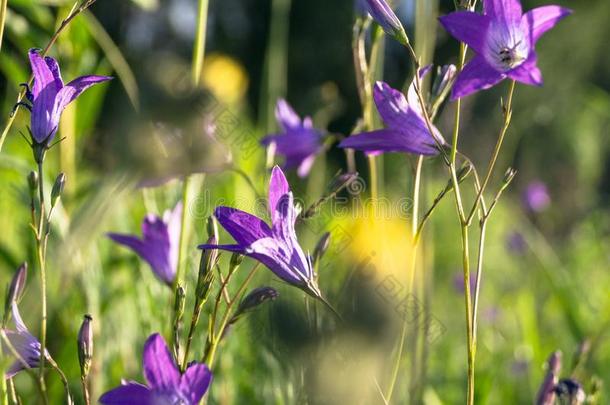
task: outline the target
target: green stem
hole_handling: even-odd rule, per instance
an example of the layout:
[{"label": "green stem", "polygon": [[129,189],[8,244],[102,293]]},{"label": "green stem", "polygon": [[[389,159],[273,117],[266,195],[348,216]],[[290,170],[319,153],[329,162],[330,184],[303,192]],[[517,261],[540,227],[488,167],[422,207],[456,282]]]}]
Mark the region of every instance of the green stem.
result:
[{"label": "green stem", "polygon": [[183,264],[185,247],[189,236],[188,216],[190,191],[192,179],[190,175],[186,175],[183,181],[182,194],[182,204],[181,223],[179,243],[178,254],[178,259],[175,278],[173,287],[174,297],[176,296],[177,288],[182,283],[184,272],[184,268]]},{"label": "green stem", "polygon": [[204,59],[205,51],[207,20],[208,8],[209,0],[199,0],[198,7],[197,24],[195,40],[193,52],[192,67],[192,79],[193,83],[196,87],[199,86]]},{"label": "green stem", "polygon": [[368,156],[368,160],[370,176],[371,188],[371,197],[373,205],[374,213],[376,212],[376,207],[378,199],[378,187],[377,168],[377,164],[375,156]]},{"label": "green stem", "polygon": [[478,310],[480,287],[482,271],[483,267],[484,251],[487,222],[487,216],[481,220],[480,227],[480,232],[478,252],[474,298],[472,317],[472,326],[473,330],[472,335],[473,342],[472,343],[472,350],[476,355],[477,340],[478,314]]},{"label": "green stem", "polygon": [[468,365],[467,374],[467,405],[474,405],[474,369],[475,353],[473,344],[472,311],[472,302],[470,288],[470,270],[469,247],[468,225],[462,224],[461,228],[462,240],[462,252],[464,284],[464,292],[466,319],[466,334],[468,346],[467,353],[467,361]]},{"label": "green stem", "polygon": [[247,287],[259,268],[261,264],[257,263],[252,269],[238,290],[233,299],[229,302],[217,333],[216,333],[212,327],[211,336],[209,347],[208,347],[204,356],[203,363],[207,364],[210,369],[212,368],[217,348],[223,336],[225,329],[230,318],[232,308],[236,302],[239,302],[240,298],[244,293]]},{"label": "green stem", "polygon": [[40,270],[41,296],[41,323],[40,340],[41,346],[40,357],[39,374],[40,386],[43,393],[43,399],[45,403],[48,403],[44,373],[45,365],[47,319],[46,276],[46,251],[45,247],[46,243],[45,226],[49,226],[46,219],[45,214],[44,183],[43,163],[39,161],[38,166],[39,201],[40,207],[38,226],[36,238],[36,247]]},{"label": "green stem", "polygon": [[1,49],[3,38],[4,29],[6,20],[7,8],[8,0],[0,0],[0,49]]},{"label": "green stem", "polygon": [[[411,269],[409,282],[407,291],[409,295],[413,292],[417,263],[417,256],[419,239],[418,235],[419,231],[418,221],[421,183],[421,176],[424,156],[420,155],[417,160],[414,179],[413,192],[412,221],[411,220],[412,230],[412,244]],[[407,332],[407,317],[405,316],[403,321],[397,354],[392,373],[386,397],[389,404],[392,398],[399,371],[401,359]]]},{"label": "green stem", "polygon": [[477,208],[483,194],[493,173],[497,159],[512,118],[512,103],[515,86],[515,81],[511,80],[508,93],[506,105],[504,107],[504,122],[502,127],[493,152],[484,181],[477,194],[475,201],[467,218],[467,222],[471,221]]}]

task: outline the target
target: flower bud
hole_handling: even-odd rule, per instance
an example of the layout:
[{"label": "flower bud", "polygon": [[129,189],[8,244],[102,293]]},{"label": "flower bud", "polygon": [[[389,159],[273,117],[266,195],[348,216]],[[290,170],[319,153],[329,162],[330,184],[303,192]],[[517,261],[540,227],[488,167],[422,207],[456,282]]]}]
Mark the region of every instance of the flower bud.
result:
[{"label": "flower bud", "polygon": [[342,173],[338,172],[334,177],[329,184],[327,191],[327,194],[331,195],[336,194],[346,187],[348,187],[352,182],[358,178],[358,172],[350,173]]},{"label": "flower bud", "polygon": [[275,289],[271,287],[264,286],[255,289],[250,292],[246,297],[242,299],[237,310],[234,315],[229,322],[229,324],[233,324],[239,320],[244,314],[253,310],[257,307],[266,302],[275,300],[279,294]]},{"label": "flower bud", "polygon": [[176,288],[175,295],[174,307],[173,322],[173,340],[172,338],[173,345],[172,349],[176,358],[180,358],[180,353],[179,340],[180,332],[182,328],[182,322],[184,314],[185,308],[185,302],[186,296],[184,287],[182,285],[178,284]]},{"label": "flower bud", "polygon": [[314,266],[321,259],[328,249],[330,245],[330,239],[331,235],[329,231],[323,234],[323,235],[319,240],[314,249],[313,258]]},{"label": "flower bud", "polygon": [[395,38],[399,42],[404,45],[409,44],[409,40],[402,24],[394,12],[385,0],[366,0],[367,10],[368,12],[375,21],[387,34]]},{"label": "flower bud", "polygon": [[432,105],[438,107],[445,99],[454,83],[455,79],[457,75],[457,69],[455,65],[452,64],[448,65],[438,66],[437,75],[433,83],[431,92],[432,100]]},{"label": "flower bud", "polygon": [[176,289],[175,299],[174,304],[174,318],[178,323],[181,322],[185,309],[185,300],[186,296],[184,287],[179,284]]},{"label": "flower bud", "polygon": [[51,207],[55,206],[63,191],[65,185],[66,177],[64,173],[62,171],[57,177],[52,188],[51,195]]},{"label": "flower bud", "polygon": [[93,355],[93,339],[92,318],[90,314],[85,314],[84,318],[78,334],[77,342],[79,361],[81,372],[81,379],[87,379],[90,369]]},{"label": "flower bud", "polygon": [[27,279],[27,263],[24,262],[18,269],[12,279],[10,284],[6,295],[5,304],[3,324],[4,324],[8,321],[8,317],[11,312],[13,302],[18,303],[21,299],[24,292]]},{"label": "flower bud", "polygon": [[244,257],[242,254],[237,253],[233,253],[230,260],[230,265],[231,269],[234,269],[240,266],[243,261]]},{"label": "flower bud", "polygon": [[275,300],[279,294],[273,287],[260,287],[253,290],[241,301],[237,312],[244,313],[253,309],[267,301],[271,300]]},{"label": "flower bud", "polygon": [[30,171],[30,172],[27,177],[28,185],[31,197],[33,198],[36,194],[38,189],[39,183],[39,177],[37,172],[35,171]]},{"label": "flower bud", "polygon": [[[218,256],[219,254],[217,249],[206,249],[202,251],[201,256],[198,276],[196,292],[197,299],[204,303],[209,294],[211,285],[215,277],[214,268],[218,260]],[[213,236],[207,240],[208,244],[216,245],[219,241]]]}]

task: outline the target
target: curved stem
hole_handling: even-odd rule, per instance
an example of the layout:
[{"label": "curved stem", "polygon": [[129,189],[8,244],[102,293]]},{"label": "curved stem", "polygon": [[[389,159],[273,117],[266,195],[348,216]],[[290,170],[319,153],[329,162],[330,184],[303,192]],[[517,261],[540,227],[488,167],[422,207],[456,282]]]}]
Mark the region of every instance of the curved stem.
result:
[{"label": "curved stem", "polygon": [[477,207],[492,175],[501,148],[512,117],[512,102],[515,86],[515,81],[512,79],[509,88],[506,105],[503,106],[504,112],[504,122],[502,127],[493,152],[484,181],[477,194],[475,201],[467,218],[468,224],[472,219]]}]

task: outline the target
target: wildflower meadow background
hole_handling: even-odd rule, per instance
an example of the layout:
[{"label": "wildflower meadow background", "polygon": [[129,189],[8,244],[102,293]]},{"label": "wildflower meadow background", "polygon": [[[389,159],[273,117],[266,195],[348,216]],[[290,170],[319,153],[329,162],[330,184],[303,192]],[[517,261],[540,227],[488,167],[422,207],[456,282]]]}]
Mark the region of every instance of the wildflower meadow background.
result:
[{"label": "wildflower meadow background", "polygon": [[0,404],[476,404],[610,404],[610,113],[610,3],[604,0],[248,0],[0,0],[0,274],[2,322],[0,326]]}]

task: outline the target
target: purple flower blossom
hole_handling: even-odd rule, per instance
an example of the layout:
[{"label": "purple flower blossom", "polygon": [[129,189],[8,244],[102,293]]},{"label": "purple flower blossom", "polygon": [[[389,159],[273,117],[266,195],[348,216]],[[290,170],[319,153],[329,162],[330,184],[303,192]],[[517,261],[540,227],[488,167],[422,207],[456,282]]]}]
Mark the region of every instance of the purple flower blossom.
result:
[{"label": "purple flower blossom", "polygon": [[522,200],[524,208],[529,212],[536,213],[544,211],[550,204],[551,200],[548,191],[547,186],[541,181],[537,180],[530,183],[527,187],[523,194]]},{"label": "purple flower blossom", "polygon": [[398,18],[392,9],[385,0],[364,0],[363,2],[367,12],[369,13],[376,23],[380,25],[385,32],[403,44],[407,44],[409,42],[403,26]]},{"label": "purple flower blossom", "polygon": [[[25,364],[30,368],[34,368],[38,367],[40,363],[41,347],[39,342],[29,331],[25,325],[20,315],[16,302],[12,301],[11,308],[12,316],[15,326],[15,331],[4,327],[3,331],[11,345],[6,344],[3,339],[1,344],[2,352],[7,356],[13,357],[15,352],[19,355],[6,371],[5,378],[9,378],[21,371],[26,369]],[[46,353],[48,358],[48,351]]]},{"label": "purple flower blossom", "polygon": [[302,120],[285,100],[281,99],[277,102],[275,113],[277,121],[283,133],[267,136],[260,141],[265,147],[273,144],[277,153],[285,157],[284,169],[288,170],[296,168],[299,177],[306,177],[308,174],[314,162],[316,155],[320,153],[323,149],[321,132],[314,128],[310,117],[306,117]]},{"label": "purple flower blossom", "polygon": [[208,389],[212,379],[212,373],[204,363],[191,363],[182,375],[163,338],[158,334],[153,334],[147,340],[144,346],[143,357],[143,372],[147,386],[133,381],[125,381],[122,385],[107,392],[100,397],[99,402],[104,405],[123,405],[127,404],[142,405],[176,404],[191,405],[197,405]]},{"label": "purple flower blossom", "polygon": [[537,66],[537,59],[535,45],[539,38],[559,21],[571,13],[571,10],[553,5],[540,7],[523,14],[519,0],[483,0],[484,10],[483,15],[468,11],[459,11],[440,17],[440,22],[449,33],[472,48],[477,55],[467,64],[459,75],[452,91],[452,99],[461,98],[482,89],[488,89],[507,77],[525,84],[539,86],[543,84],[542,75]]},{"label": "purple flower blossom", "polygon": [[198,247],[202,249],[216,248],[239,253],[253,258],[266,266],[281,279],[295,286],[316,297],[321,298],[321,294],[315,281],[313,268],[310,257],[304,253],[298,242],[295,229],[295,224],[297,217],[297,211],[294,205],[293,196],[283,172],[276,165],[272,171],[269,188],[268,207],[272,221],[271,227],[260,218],[234,208],[221,206],[216,208],[215,215],[219,222],[235,240],[238,244],[228,245],[205,244]]},{"label": "purple flower blossom", "polygon": [[48,145],[56,133],[63,110],[85,90],[95,84],[109,80],[111,77],[91,75],[79,77],[64,85],[60,72],[59,66],[56,60],[50,57],[41,57],[38,49],[32,49],[28,52],[34,79],[32,90],[27,89],[26,97],[32,105],[27,107],[31,110],[31,131],[33,139],[38,143]]},{"label": "purple flower blossom", "polygon": [[142,225],[142,240],[136,236],[113,233],[107,235],[114,241],[130,248],[150,265],[156,277],[163,282],[170,286],[173,284],[177,271],[179,243],[181,226],[182,204],[178,203],[172,211],[168,210],[164,213],[163,218],[153,214],[148,214],[145,218]]},{"label": "purple flower blossom", "polygon": [[[406,97],[399,91],[382,82],[376,82],[374,89],[374,100],[380,115],[387,128],[350,136],[340,143],[339,147],[359,150],[367,152],[404,152],[425,155],[435,155],[439,153],[435,140],[442,144],[446,143],[439,131],[433,126],[434,134],[431,134],[425,121],[416,91],[415,79],[411,84]],[[430,65],[419,72],[421,79],[430,71]]]}]

